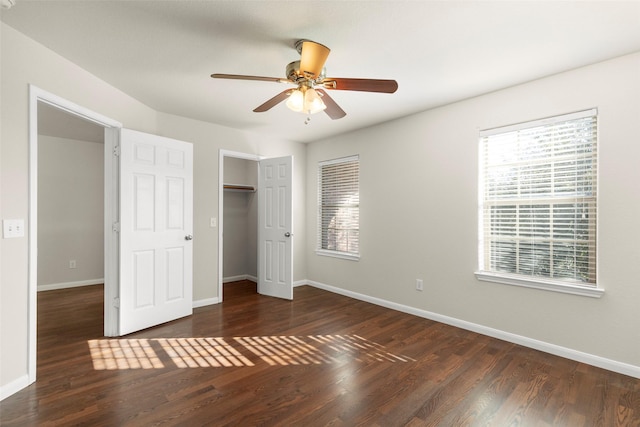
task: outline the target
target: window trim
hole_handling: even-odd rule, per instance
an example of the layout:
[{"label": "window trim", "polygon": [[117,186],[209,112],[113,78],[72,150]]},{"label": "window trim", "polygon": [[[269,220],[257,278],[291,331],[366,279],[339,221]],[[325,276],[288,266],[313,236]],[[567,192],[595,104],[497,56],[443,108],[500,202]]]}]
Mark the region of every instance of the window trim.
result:
[{"label": "window trim", "polygon": [[498,134],[505,133],[542,126],[554,124],[555,123],[568,121],[593,116],[598,116],[598,111],[596,107],[592,109],[584,110],[571,113],[563,114],[540,119],[523,122],[515,124],[482,130],[479,133],[479,137],[492,136]]},{"label": "window trim", "polygon": [[475,271],[476,280],[515,286],[525,287],[530,288],[556,292],[590,297],[599,298],[606,292],[603,288],[573,284],[569,282],[562,282],[555,280],[546,280],[539,277],[531,278],[514,274],[492,272],[486,271]]},{"label": "window trim", "polygon": [[316,249],[315,253],[318,255],[331,257],[343,259],[347,260],[358,261],[360,260],[360,254],[354,254],[345,252],[323,249]]},{"label": "window trim", "polygon": [[[599,286],[597,278],[595,284],[581,284],[568,280],[549,278],[483,270],[484,263],[482,246],[485,239],[483,232],[484,227],[483,208],[484,193],[483,186],[484,176],[479,176],[478,207],[478,270],[474,273],[477,280],[496,283],[550,291],[568,294],[599,298],[604,294],[605,290]],[[533,127],[548,125],[560,122],[598,115],[597,108],[535,120],[479,131],[479,154],[478,158],[479,174],[484,172],[482,155],[482,138],[498,134],[516,131]],[[597,254],[597,246],[598,238],[595,242]],[[599,206],[596,202],[596,212]],[[597,188],[599,180],[595,182]],[[597,255],[595,262],[597,266]],[[598,156],[595,161],[598,162]]]},{"label": "window trim", "polygon": [[[322,188],[321,187],[321,173],[322,167],[336,164],[357,161],[359,166],[360,158],[359,154],[347,156],[318,162],[318,180],[317,185],[318,191],[317,195],[318,203],[317,238],[315,254],[318,255],[354,261],[360,261],[360,249],[358,243],[358,252],[354,253],[328,249],[322,248],[322,208],[320,200]],[[358,189],[360,184],[359,173],[358,174]],[[358,231],[360,227],[358,222]]]}]

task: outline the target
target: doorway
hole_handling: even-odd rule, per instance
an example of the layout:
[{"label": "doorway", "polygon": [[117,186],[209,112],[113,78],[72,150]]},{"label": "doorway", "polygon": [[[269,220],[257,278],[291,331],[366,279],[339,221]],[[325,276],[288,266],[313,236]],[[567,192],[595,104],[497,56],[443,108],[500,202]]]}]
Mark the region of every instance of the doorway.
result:
[{"label": "doorway", "polygon": [[258,198],[257,194],[258,176],[258,163],[253,160],[225,157],[223,194],[224,198],[223,215],[223,282],[225,283],[249,280],[257,283],[257,268],[258,252],[257,248],[258,220]]},{"label": "doorway", "polygon": [[[105,336],[115,331],[113,311],[106,309],[111,296],[110,290],[117,279],[117,253],[112,249],[117,247],[117,238],[110,232],[113,221],[117,214],[117,189],[115,184],[118,170],[112,155],[114,145],[118,137],[118,132],[122,125],[117,122],[34,86],[29,85],[29,218],[28,222],[29,250],[29,300],[28,341],[29,351],[28,369],[29,383],[36,381],[37,309],[38,273],[39,266],[38,253],[38,235],[39,165],[38,161],[39,147],[39,109],[45,116],[48,112],[62,120],[69,120],[75,123],[87,123],[93,132],[99,131],[95,127],[102,129],[103,135],[103,164],[104,168],[103,183],[104,206],[103,233],[103,271],[105,290],[105,307],[104,326]],[[77,266],[78,260],[70,259],[68,266]],[[63,132],[60,128],[57,132]]]},{"label": "doorway", "polygon": [[[218,225],[219,237],[218,252],[219,256],[218,265],[218,291],[219,301],[223,302],[223,285],[225,281],[248,279],[258,279],[257,262],[257,198],[257,183],[258,163],[263,157],[256,155],[225,150],[220,150],[219,161],[219,202]],[[240,259],[231,260],[227,258],[237,256],[242,251],[247,249],[256,255],[251,261],[245,252]],[[228,218],[232,224],[225,224],[225,216],[230,216],[234,210],[245,217]],[[238,239],[233,239],[229,234],[237,231],[244,234]],[[228,225],[226,239],[224,231],[226,225]],[[242,229],[243,222],[246,227]],[[255,276],[251,273],[255,271]]]},{"label": "doorway", "polygon": [[[119,336],[192,314],[192,294],[193,170],[193,146],[189,143],[125,129],[121,124],[62,98],[30,85],[29,90],[29,134],[28,295],[28,385],[36,381],[38,256],[38,105],[46,105],[101,127],[104,133],[104,177],[103,181],[104,209],[103,233],[104,239],[103,259],[104,281],[104,336],[111,337]],[[151,307],[141,315],[135,311]],[[120,281],[121,269],[125,279]],[[144,229],[144,239],[139,238]]]},{"label": "doorway", "polygon": [[104,282],[104,127],[77,117],[43,102],[38,102],[38,272],[38,291],[42,291],[100,284]]},{"label": "doorway", "polygon": [[[293,156],[264,158],[256,155],[220,150],[219,165],[219,207],[218,218],[220,219],[218,249],[218,288],[219,302],[223,302],[224,238],[224,213],[225,159],[229,157],[255,161],[258,167],[257,191],[258,199],[257,215],[258,219],[257,230],[257,291],[263,295],[293,300],[293,234],[292,198]],[[213,227],[215,218],[210,220]]]}]

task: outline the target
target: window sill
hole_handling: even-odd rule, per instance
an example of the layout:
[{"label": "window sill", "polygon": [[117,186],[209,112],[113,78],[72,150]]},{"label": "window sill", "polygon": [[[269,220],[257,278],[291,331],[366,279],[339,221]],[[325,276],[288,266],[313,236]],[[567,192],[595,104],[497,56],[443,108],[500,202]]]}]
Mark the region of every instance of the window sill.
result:
[{"label": "window sill", "polygon": [[329,250],[321,249],[317,249],[316,252],[317,255],[325,256],[343,259],[355,261],[359,261],[360,257],[359,255],[344,252]]},{"label": "window sill", "polygon": [[604,289],[597,287],[590,287],[577,285],[558,281],[539,279],[524,278],[520,276],[504,274],[483,271],[479,271],[474,273],[478,280],[531,288],[583,296],[595,298],[600,298],[604,293]]}]

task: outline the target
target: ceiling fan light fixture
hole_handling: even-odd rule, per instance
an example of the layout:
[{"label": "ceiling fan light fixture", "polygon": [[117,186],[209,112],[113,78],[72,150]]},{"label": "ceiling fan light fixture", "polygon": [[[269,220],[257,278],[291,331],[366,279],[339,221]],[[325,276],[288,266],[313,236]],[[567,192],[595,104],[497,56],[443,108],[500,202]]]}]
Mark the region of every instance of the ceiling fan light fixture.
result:
[{"label": "ceiling fan light fixture", "polygon": [[295,112],[303,112],[304,104],[304,93],[300,89],[296,89],[290,94],[286,103],[286,106],[290,109]]},{"label": "ceiling fan light fixture", "polygon": [[307,114],[314,114],[324,110],[327,108],[318,92],[312,88],[302,87],[292,91],[287,100],[286,105],[289,109],[295,112],[301,112]]},{"label": "ceiling fan light fixture", "polygon": [[304,107],[303,111],[309,114],[314,114],[318,112],[322,111],[327,108],[320,96],[316,90],[312,88],[305,91],[304,98]]}]

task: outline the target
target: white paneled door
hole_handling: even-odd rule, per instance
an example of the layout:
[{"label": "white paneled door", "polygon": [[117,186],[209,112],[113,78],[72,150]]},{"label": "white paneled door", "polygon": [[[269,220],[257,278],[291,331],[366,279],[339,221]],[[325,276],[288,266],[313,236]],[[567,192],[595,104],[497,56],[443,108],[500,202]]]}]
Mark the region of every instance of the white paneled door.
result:
[{"label": "white paneled door", "polygon": [[122,128],[120,142],[120,226],[119,335],[123,335],[192,314],[193,162],[193,149],[192,144]]},{"label": "white paneled door", "polygon": [[293,157],[287,157],[266,159],[259,161],[259,194],[258,255],[259,259],[258,268],[258,293],[286,299],[293,299],[292,279],[293,271],[292,186],[292,179]]}]

